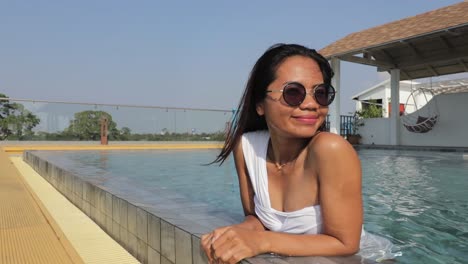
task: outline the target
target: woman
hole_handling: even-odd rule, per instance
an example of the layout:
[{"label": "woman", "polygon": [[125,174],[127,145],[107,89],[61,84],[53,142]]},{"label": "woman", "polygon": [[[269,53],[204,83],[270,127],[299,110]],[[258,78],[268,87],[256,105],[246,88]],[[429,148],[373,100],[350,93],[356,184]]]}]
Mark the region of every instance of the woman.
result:
[{"label": "woman", "polygon": [[218,228],[202,237],[202,245],[211,263],[235,263],[245,258],[268,252],[291,256],[333,256],[354,254],[359,251],[363,221],[363,213],[361,193],[361,171],[359,159],[352,146],[340,136],[322,131],[329,105],[333,102],[335,91],[331,84],[333,73],[327,60],[315,51],[299,45],[279,44],[267,50],[256,63],[252,71],[239,106],[240,112],[237,120],[230,130],[224,146],[215,162],[224,162],[233,151],[239,181],[241,198],[246,219],[240,224]]}]

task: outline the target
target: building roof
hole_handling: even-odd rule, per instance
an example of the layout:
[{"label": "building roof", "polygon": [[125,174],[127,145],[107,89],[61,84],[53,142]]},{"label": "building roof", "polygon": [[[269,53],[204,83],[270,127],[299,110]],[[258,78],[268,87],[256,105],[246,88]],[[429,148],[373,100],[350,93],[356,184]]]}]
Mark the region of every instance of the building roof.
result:
[{"label": "building roof", "polygon": [[464,93],[468,92],[468,78],[463,79],[447,80],[435,82],[423,83],[416,85],[415,88],[421,88],[431,90],[435,95],[439,94],[456,93]]},{"label": "building roof", "polygon": [[343,60],[370,65],[377,66],[379,71],[386,71],[397,68],[401,70],[401,79],[413,79],[468,71],[468,0],[456,4],[375,27],[351,34],[323,48],[320,53],[327,58],[335,57]]}]

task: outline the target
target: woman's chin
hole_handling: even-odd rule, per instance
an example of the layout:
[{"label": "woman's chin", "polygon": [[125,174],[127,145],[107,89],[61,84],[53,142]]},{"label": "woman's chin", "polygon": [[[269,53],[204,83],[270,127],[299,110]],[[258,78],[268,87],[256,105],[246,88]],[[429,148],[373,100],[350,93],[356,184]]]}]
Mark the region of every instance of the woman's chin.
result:
[{"label": "woman's chin", "polygon": [[308,127],[310,128],[305,128],[295,129],[291,134],[292,137],[303,138],[303,139],[307,138],[311,138],[312,137],[316,134],[319,129],[315,127],[312,128]]}]

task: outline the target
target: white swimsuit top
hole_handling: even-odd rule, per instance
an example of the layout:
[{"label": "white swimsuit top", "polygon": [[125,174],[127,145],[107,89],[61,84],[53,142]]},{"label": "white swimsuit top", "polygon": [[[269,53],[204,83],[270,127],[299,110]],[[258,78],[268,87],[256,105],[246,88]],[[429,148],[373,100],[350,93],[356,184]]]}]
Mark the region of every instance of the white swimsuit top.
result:
[{"label": "white swimsuit top", "polygon": [[266,228],[272,231],[280,232],[284,232],[296,234],[318,234],[322,232],[322,219],[320,205],[312,206],[291,212],[285,212],[279,211],[271,207],[271,205],[268,188],[268,178],[266,164],[266,159],[268,144],[270,136],[268,131],[256,131],[243,134],[242,139],[242,145],[244,157],[254,192],[255,213]]}]

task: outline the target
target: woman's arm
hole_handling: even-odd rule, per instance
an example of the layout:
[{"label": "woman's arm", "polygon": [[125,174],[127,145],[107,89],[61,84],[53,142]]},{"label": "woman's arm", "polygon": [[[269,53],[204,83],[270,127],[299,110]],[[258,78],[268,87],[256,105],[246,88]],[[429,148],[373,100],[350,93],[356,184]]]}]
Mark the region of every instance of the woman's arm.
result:
[{"label": "woman's arm", "polygon": [[212,244],[227,231],[233,229],[243,229],[251,231],[264,231],[265,229],[263,225],[255,215],[255,206],[253,200],[254,193],[248,174],[243,154],[241,141],[234,147],[233,153],[237,174],[238,176],[241,200],[245,216],[244,221],[236,225],[221,227],[216,229],[209,233],[202,236],[201,241],[202,246],[208,258],[210,263],[212,263],[214,259],[218,257],[214,254]]},{"label": "woman's arm", "polygon": [[244,222],[238,225],[246,228],[254,230],[265,230],[265,228],[256,216],[255,213],[255,205],[253,199],[254,193],[244,158],[241,141],[240,140],[234,149],[233,152],[234,159],[239,182],[240,193],[244,214],[246,217]]},{"label": "woman's arm", "polygon": [[325,256],[354,254],[359,250],[359,246],[363,215],[361,192],[361,171],[359,159],[351,145],[338,135],[327,133],[321,133],[310,143],[309,150],[310,160],[316,163],[317,172],[319,180],[319,194],[323,220],[323,234],[315,235],[298,235],[258,230],[246,232],[240,229],[233,227],[227,229],[213,242],[214,255],[224,262],[234,263],[244,258],[262,253],[271,252],[283,255],[298,256],[311,256],[316,255]]}]

